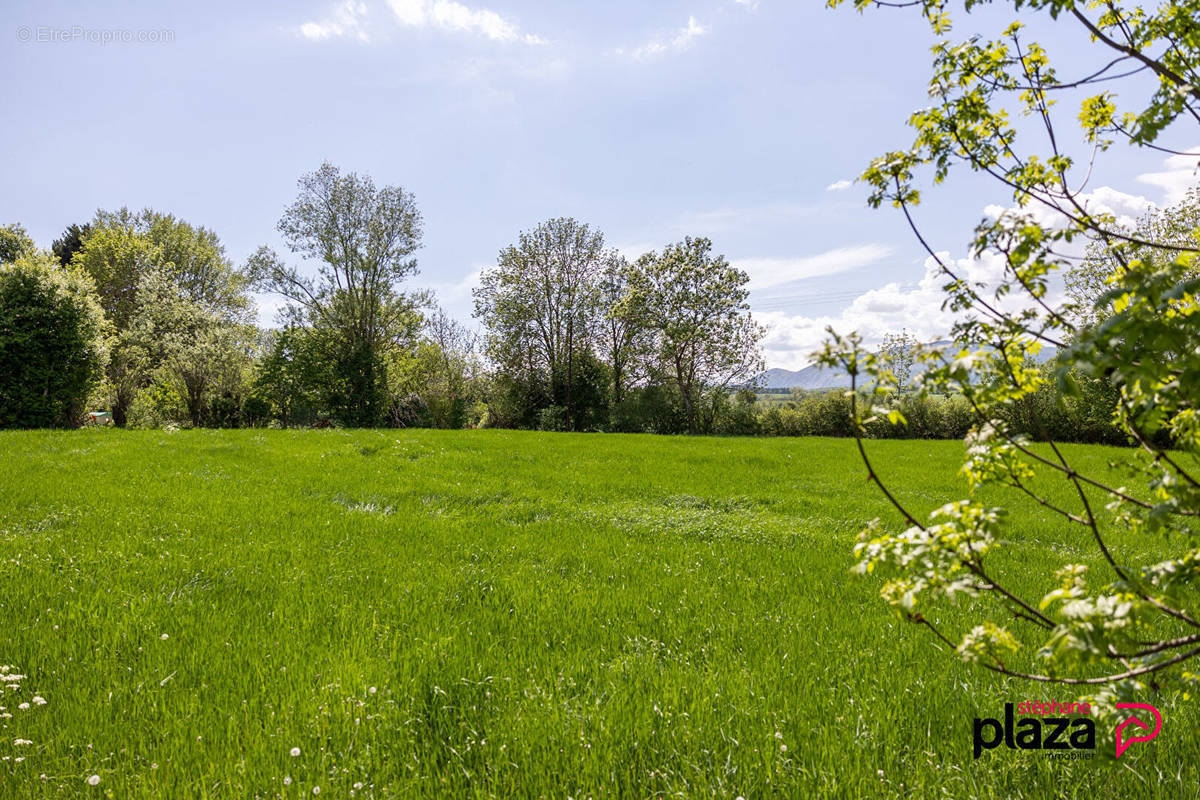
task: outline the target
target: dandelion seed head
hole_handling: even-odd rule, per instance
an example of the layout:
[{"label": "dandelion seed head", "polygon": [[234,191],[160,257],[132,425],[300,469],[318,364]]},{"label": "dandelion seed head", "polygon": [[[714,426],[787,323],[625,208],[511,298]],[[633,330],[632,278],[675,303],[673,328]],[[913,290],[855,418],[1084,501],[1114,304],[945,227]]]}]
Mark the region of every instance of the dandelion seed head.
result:
[{"label": "dandelion seed head", "polygon": [[301,749],[298,747],[292,747],[289,754],[293,757],[297,757],[301,755]]},{"label": "dandelion seed head", "polygon": [[91,786],[97,786],[100,782],[100,776],[97,774],[93,774],[87,778],[87,783]]}]

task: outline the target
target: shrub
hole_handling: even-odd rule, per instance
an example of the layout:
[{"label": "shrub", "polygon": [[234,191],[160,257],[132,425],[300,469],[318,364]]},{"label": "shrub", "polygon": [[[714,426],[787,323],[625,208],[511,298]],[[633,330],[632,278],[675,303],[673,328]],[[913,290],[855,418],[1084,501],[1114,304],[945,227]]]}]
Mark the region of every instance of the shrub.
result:
[{"label": "shrub", "polygon": [[743,388],[731,400],[722,391],[712,401],[716,407],[714,415],[714,433],[727,435],[754,435],[759,433],[761,427],[756,412],[756,395],[752,392]]},{"label": "shrub", "polygon": [[566,412],[566,408],[562,406],[549,406],[538,411],[538,422],[537,429],[543,431],[567,431]]},{"label": "shrub", "polygon": [[128,410],[128,425],[140,428],[161,428],[171,425],[191,426],[186,401],[171,381],[160,380],[143,389],[134,398]]},{"label": "shrub", "polygon": [[853,435],[854,429],[852,424],[850,399],[843,391],[829,391],[808,399],[805,403],[811,416],[811,435],[844,437]]},{"label": "shrub", "polygon": [[13,263],[0,265],[0,426],[25,428],[75,425],[80,422],[88,396],[99,383],[108,360],[107,324],[90,280],[77,271],[63,268],[47,253],[36,252],[20,254]]},{"label": "shrub", "polygon": [[245,425],[255,427],[262,426],[270,420],[272,411],[270,401],[256,394],[251,394],[243,400],[241,411],[241,419]]},{"label": "shrub", "polygon": [[227,428],[238,428],[244,423],[242,414],[243,404],[241,398],[228,389],[211,397],[208,403],[206,418],[206,423],[212,427]]},{"label": "shrub", "polygon": [[671,434],[684,432],[687,425],[678,391],[659,385],[650,385],[629,392],[621,402],[614,405],[610,417],[609,430],[614,432]]}]

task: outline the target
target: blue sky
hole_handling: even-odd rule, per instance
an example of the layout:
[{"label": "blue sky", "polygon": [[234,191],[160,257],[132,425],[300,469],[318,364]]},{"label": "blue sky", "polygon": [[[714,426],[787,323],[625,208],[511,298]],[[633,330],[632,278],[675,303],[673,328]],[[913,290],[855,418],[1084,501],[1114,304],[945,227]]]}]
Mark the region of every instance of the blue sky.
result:
[{"label": "blue sky", "polygon": [[[473,278],[522,230],[552,216],[573,216],[604,230],[609,243],[632,255],[690,234],[710,236],[717,250],[752,274],[752,308],[770,329],[765,351],[769,366],[803,367],[826,321],[878,333],[903,327],[931,337],[942,324],[923,255],[896,212],[866,210],[862,187],[846,185],[874,155],[910,141],[902,122],[925,98],[930,36],[912,13],[828,11],[816,0],[697,0],[657,2],[540,3],[523,0],[367,0],[357,2],[59,3],[8,1],[2,14],[0,77],[8,123],[1,127],[0,222],[20,221],[43,245],[99,208],[152,206],[214,229],[239,264],[260,244],[278,245],[274,224],[295,193],[296,179],[325,160],[413,191],[427,223],[416,285],[433,287],[450,313],[468,319]],[[1008,199],[979,180],[962,179],[931,196],[921,215],[939,247],[959,252],[986,205]],[[1115,207],[1133,209],[1181,186],[1180,164],[1163,166],[1162,157],[1129,154],[1108,167],[1103,180],[1135,194],[1117,198]],[[1083,53],[1085,42],[1065,37],[1067,53]],[[263,319],[270,319],[273,300],[262,297]],[[116,33],[133,41],[99,41]]]}]

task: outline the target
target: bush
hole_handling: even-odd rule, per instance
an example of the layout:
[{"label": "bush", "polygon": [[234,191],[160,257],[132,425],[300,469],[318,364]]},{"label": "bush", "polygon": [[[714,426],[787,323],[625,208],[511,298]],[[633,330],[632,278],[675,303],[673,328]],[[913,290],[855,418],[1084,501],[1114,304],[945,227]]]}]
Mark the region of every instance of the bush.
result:
[{"label": "bush", "polygon": [[686,420],[678,392],[664,386],[652,385],[630,391],[622,401],[613,406],[610,416],[609,430],[613,432],[675,434],[686,430]]},{"label": "bush", "polygon": [[242,402],[241,417],[246,426],[257,427],[264,425],[270,420],[272,413],[271,403],[267,399],[255,394],[251,394]]},{"label": "bush", "polygon": [[549,406],[538,411],[538,422],[537,429],[541,431],[567,431],[566,408],[562,406]]},{"label": "bush", "polygon": [[484,428],[489,427],[489,406],[484,401],[476,401],[467,409],[466,418],[466,427],[473,428]]},{"label": "bush", "polygon": [[[757,432],[770,437],[846,437],[853,434],[850,424],[850,399],[843,390],[793,396],[793,401],[760,411],[757,417]],[[884,418],[866,424],[867,437],[874,439],[963,439],[974,423],[974,414],[969,401],[963,396],[905,395],[896,404],[905,417],[906,425],[894,425]],[[859,405],[864,409],[869,408],[870,397],[859,397]]]},{"label": "bush", "polygon": [[963,439],[976,422],[975,413],[968,399],[961,395],[952,395],[942,401],[939,405],[938,438],[949,439]]},{"label": "bush", "polygon": [[107,324],[90,280],[77,271],[63,268],[50,255],[36,251],[20,255],[13,263],[0,265],[0,427],[28,428],[77,425],[81,421],[89,394],[101,381],[108,359]]},{"label": "bush", "polygon": [[802,436],[811,434],[811,428],[810,419],[794,403],[780,407],[772,407],[760,416],[760,431],[763,435],[772,436]]},{"label": "bush", "polygon": [[731,400],[722,392],[714,400],[714,433],[727,435],[756,435],[761,429],[755,406],[757,396],[752,392],[743,388]]},{"label": "bush", "polygon": [[224,428],[239,428],[243,423],[242,409],[243,404],[240,398],[231,391],[227,390],[211,397],[208,404],[206,424],[213,427]]},{"label": "bush", "polygon": [[845,437],[853,435],[853,426],[851,420],[851,400],[843,391],[829,391],[809,399],[805,405],[810,405],[811,423],[812,427],[810,435]]},{"label": "bush", "polygon": [[191,426],[186,401],[170,381],[156,381],[139,392],[134,398],[128,413],[128,425],[140,428],[161,428],[171,425]]}]

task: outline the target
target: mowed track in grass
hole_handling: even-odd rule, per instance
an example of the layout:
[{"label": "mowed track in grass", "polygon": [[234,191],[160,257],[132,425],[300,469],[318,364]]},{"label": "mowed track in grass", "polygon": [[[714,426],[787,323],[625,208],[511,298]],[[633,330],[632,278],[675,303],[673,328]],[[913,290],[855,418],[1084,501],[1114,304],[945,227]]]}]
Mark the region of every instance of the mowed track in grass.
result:
[{"label": "mowed track in grass", "polygon": [[[1157,741],[1135,746],[1119,765],[1057,761],[1001,748],[971,760],[973,717],[1002,715],[1004,701],[1074,699],[1072,691],[1010,682],[959,663],[919,628],[900,622],[878,597],[878,581],[850,576],[854,535],[869,518],[896,519],[865,478],[851,441],[539,434],[495,431],[98,431],[0,434],[0,661],[27,677],[0,701],[12,715],[0,723],[0,797],[310,797],[318,786],[322,797],[866,797],[1183,797],[1198,793],[1196,717],[1191,707],[1160,700],[1166,723]],[[877,464],[907,504],[921,514],[962,495],[960,442],[873,442]],[[999,569],[1035,599],[1046,588],[1048,566],[1093,557],[1088,539],[1039,507],[1013,500],[1023,520]],[[1113,450],[1076,447],[1068,455],[1094,467],[1113,457]],[[961,632],[965,609],[938,614],[941,623]],[[1116,539],[1118,552],[1159,545]],[[1071,487],[1046,486],[1068,505]],[[47,704],[17,709],[36,694]]]}]

